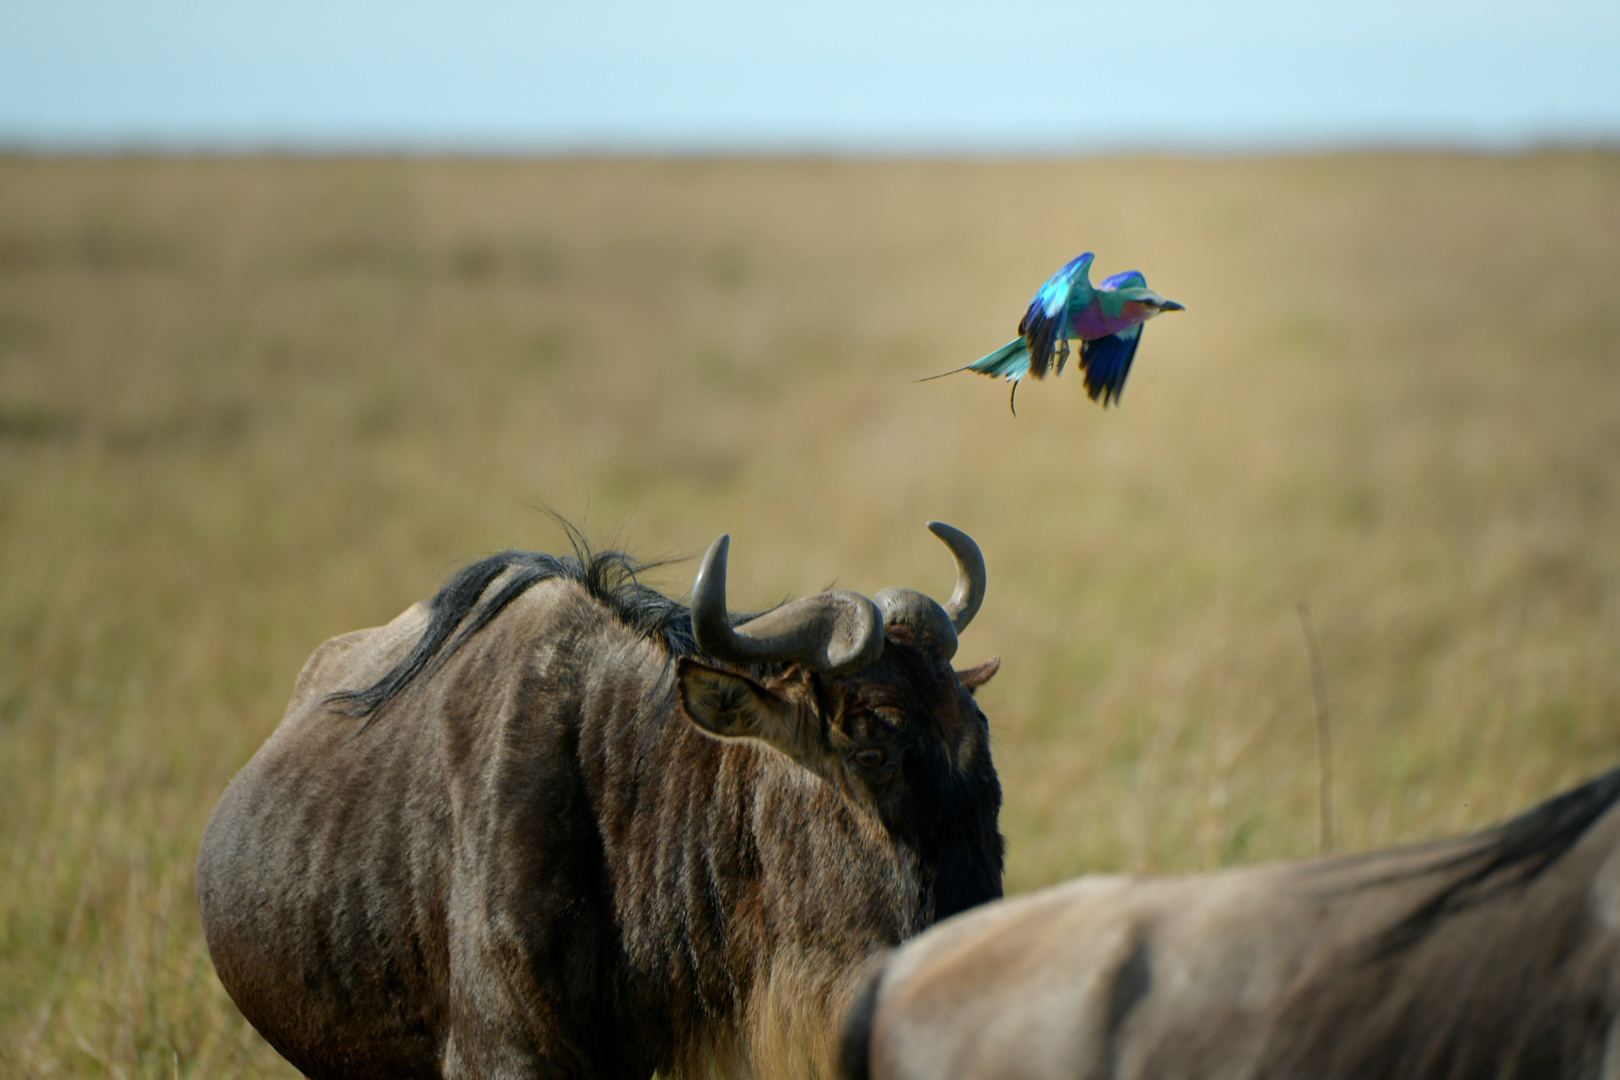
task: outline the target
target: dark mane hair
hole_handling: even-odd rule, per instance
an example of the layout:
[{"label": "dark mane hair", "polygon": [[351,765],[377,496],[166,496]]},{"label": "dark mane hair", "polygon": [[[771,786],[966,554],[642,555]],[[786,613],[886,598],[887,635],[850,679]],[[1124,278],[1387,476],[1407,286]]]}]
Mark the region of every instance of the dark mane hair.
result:
[{"label": "dark mane hair", "polygon": [[1371,958],[1383,958],[1421,941],[1445,919],[1530,884],[1568,852],[1597,820],[1620,802],[1620,767],[1545,801],[1514,818],[1476,836],[1465,850],[1426,867],[1374,880],[1366,884],[1374,885],[1413,876],[1456,873],[1448,882],[1372,942]]},{"label": "dark mane hair", "polygon": [[[428,626],[406,657],[372,685],[362,690],[343,690],[328,695],[326,702],[343,715],[372,719],[423,674],[433,672],[523,593],[540,582],[559,578],[576,582],[634,632],[660,643],[673,658],[700,652],[693,636],[689,607],[641,583],[637,575],[678,560],[640,561],[618,550],[594,551],[578,529],[563,523],[574,553],[562,556],[515,550],[504,551],[464,567],[430,599]],[[481,608],[477,603],[488,587],[509,570],[515,572]]]}]

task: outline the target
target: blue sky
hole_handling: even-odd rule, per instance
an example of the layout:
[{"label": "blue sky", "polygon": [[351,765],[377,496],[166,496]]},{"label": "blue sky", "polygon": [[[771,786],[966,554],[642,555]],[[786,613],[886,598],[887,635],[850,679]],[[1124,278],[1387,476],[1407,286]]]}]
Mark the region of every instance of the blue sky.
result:
[{"label": "blue sky", "polygon": [[1010,0],[999,4],[846,2],[794,5],[708,0],[590,4],[344,0],[263,2],[0,0],[0,144],[46,148],[119,148],[575,152],[1062,152],[1128,149],[1237,151],[1367,145],[1429,145],[1508,149],[1545,142],[1620,142],[1620,1],[1560,0],[1543,3],[1363,0],[1353,3],[1164,0],[1127,5]]}]

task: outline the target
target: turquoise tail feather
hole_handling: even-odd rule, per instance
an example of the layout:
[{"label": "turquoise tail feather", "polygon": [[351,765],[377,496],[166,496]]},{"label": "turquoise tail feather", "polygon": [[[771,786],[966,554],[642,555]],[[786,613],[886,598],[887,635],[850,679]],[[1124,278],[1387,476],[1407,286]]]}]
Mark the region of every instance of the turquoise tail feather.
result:
[{"label": "turquoise tail feather", "polygon": [[1001,377],[1012,383],[1012,390],[1008,405],[1016,417],[1016,393],[1021,379],[1031,370],[1031,354],[1025,339],[1021,336],[963,369],[993,377]]},{"label": "turquoise tail feather", "polygon": [[991,377],[1002,377],[1014,383],[1030,371],[1031,359],[1027,345],[1022,338],[1017,338],[964,368]]},{"label": "turquoise tail feather", "polygon": [[928,381],[969,370],[992,377],[1002,376],[1015,383],[1028,373],[1030,365],[1029,351],[1020,337],[969,365],[913,381],[919,382]]}]

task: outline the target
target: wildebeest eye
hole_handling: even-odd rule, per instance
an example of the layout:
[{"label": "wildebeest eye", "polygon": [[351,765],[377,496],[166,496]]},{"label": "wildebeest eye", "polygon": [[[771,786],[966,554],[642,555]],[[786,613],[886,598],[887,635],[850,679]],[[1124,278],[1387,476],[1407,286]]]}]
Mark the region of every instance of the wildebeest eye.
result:
[{"label": "wildebeest eye", "polygon": [[867,769],[876,769],[886,764],[886,755],[883,750],[875,748],[866,748],[857,752],[854,756],[858,764]]}]

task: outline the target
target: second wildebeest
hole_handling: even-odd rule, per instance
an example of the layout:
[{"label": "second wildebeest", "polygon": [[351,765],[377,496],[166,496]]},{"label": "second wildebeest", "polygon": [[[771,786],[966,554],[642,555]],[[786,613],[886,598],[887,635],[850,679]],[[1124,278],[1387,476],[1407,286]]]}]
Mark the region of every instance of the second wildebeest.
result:
[{"label": "second wildebeest", "polygon": [[1415,848],[1177,877],[1089,876],[959,915],[904,945],[877,968],[848,1020],[844,1064],[851,1080],[1501,1080],[1609,1080],[1620,1075],[1620,769],[1570,790],[1489,831]]},{"label": "second wildebeest", "polygon": [[996,823],[1001,799],[984,717],[971,698],[999,661],[956,673],[948,662],[984,594],[984,561],[969,537],[934,523],[957,562],[957,587],[944,606],[913,590],[820,593],[734,626],[725,599],[727,538],[711,547],[694,585],[691,610],[637,583],[637,564],[616,553],[564,557],[508,552],[467,567],[433,598],[385,625],[327,641],[305,665],[282,723],[229,786],[209,824],[198,860],[198,895],[210,951],[222,982],[250,1021],[291,1062],[311,1077],[606,1077],[829,1074],[838,1025],[867,958],[953,913],[1000,895],[1003,845]]}]

